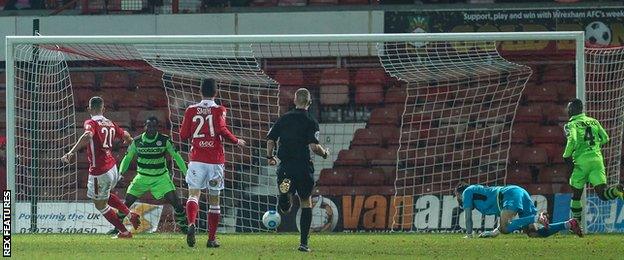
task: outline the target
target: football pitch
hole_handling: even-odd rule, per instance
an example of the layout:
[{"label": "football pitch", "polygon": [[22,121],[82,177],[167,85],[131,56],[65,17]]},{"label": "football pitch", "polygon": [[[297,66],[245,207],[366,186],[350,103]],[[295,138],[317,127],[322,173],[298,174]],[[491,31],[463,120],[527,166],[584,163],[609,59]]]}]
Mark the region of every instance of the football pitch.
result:
[{"label": "football pitch", "polygon": [[523,235],[503,235],[493,239],[465,239],[459,234],[358,233],[352,234],[342,233],[338,234],[312,234],[310,242],[312,253],[297,252],[298,234],[223,234],[219,236],[222,246],[216,249],[205,247],[206,239],[204,234],[197,236],[198,243],[195,248],[187,247],[184,234],[152,234],[136,235],[133,239],[125,240],[112,239],[106,235],[55,235],[49,234],[25,235],[13,235],[12,256],[19,259],[209,259],[296,259],[305,258],[328,259],[497,259],[528,259],[537,258],[560,259],[622,259],[624,255],[624,235],[591,235],[581,238],[570,235],[558,235],[548,238],[529,238]]}]

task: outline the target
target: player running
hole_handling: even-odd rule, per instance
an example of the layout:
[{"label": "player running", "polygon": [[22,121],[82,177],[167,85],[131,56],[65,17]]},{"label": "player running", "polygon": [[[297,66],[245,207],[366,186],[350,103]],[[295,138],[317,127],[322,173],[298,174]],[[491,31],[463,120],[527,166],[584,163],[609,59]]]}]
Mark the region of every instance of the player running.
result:
[{"label": "player running", "polygon": [[311,196],[314,186],[314,168],[310,156],[310,150],[326,159],[330,153],[319,144],[319,123],[308,114],[308,109],[312,102],[310,92],[304,88],[296,90],[294,102],[297,107],[281,116],[270,130],[267,137],[267,157],[269,165],[276,165],[277,161],[273,154],[277,142],[279,141],[279,147],[277,156],[281,161],[277,170],[277,181],[280,193],[278,203],[280,213],[285,214],[290,211],[292,196],[296,192],[299,197],[301,208],[300,224],[301,228],[299,251],[309,252],[308,241],[308,236],[312,219]]},{"label": "player running", "polygon": [[114,140],[119,139],[123,139],[125,144],[132,142],[132,138],[129,133],[110,120],[103,116],[104,108],[104,103],[102,97],[96,96],[90,99],[88,108],[91,118],[85,121],[83,126],[85,131],[70,151],[60,159],[69,164],[75,152],[87,146],[87,154],[90,167],[89,172],[87,188],[87,196],[92,199],[95,206],[110,223],[121,232],[114,238],[131,238],[132,234],[125,227],[115,213],[111,208],[112,207],[130,217],[130,221],[136,230],[139,225],[139,215],[130,211],[128,207],[120,200],[120,198],[111,192],[117,183],[120,177],[117,168],[115,159],[111,152]]},{"label": "player running", "polygon": [[[484,215],[491,215],[500,216],[500,224],[494,231],[481,233],[480,237],[495,237],[501,233],[506,234],[519,230],[524,230],[529,236],[536,237],[547,237],[560,231],[569,229],[579,236],[583,236],[578,222],[573,218],[568,221],[550,224],[544,211],[538,214],[533,201],[527,191],[520,187],[514,185],[489,187],[481,185],[469,185],[465,183],[460,183],[455,190],[455,195],[459,203],[463,208],[465,213],[466,229],[467,233],[466,238],[472,237],[473,231],[472,210],[475,209]],[[518,219],[512,219],[517,215]]]},{"label": "player running", "polygon": [[599,122],[583,113],[583,102],[578,99],[574,99],[568,103],[567,110],[570,117],[569,122],[564,126],[567,141],[563,157],[569,164],[573,164],[574,168],[569,181],[573,194],[570,207],[573,217],[580,222],[582,221],[582,207],[581,198],[586,183],[590,183],[594,188],[599,198],[605,201],[619,198],[623,199],[624,186],[620,184],[611,187],[607,187],[607,181],[603,157],[601,151],[601,145],[606,144],[609,140],[609,136]]},{"label": "player running", "polygon": [[188,223],[187,241],[188,247],[194,247],[195,241],[196,218],[199,207],[198,201],[200,197],[202,189],[208,188],[208,199],[209,203],[208,218],[208,226],[209,236],[206,247],[220,247],[219,243],[215,237],[220,217],[219,195],[224,186],[224,167],[225,157],[222,138],[241,147],[246,145],[245,141],[234,136],[228,129],[226,123],[226,107],[216,104],[214,100],[218,92],[216,82],[212,79],[205,79],[201,85],[201,93],[203,100],[199,103],[188,107],[185,112],[180,132],[181,140],[191,139],[191,146],[189,157],[188,173],[186,175],[189,191],[189,196],[186,206],[187,219]]},{"label": "player running", "polygon": [[[133,143],[129,146],[125,155],[120,165],[120,174],[124,174],[128,169],[133,159],[137,156],[137,174],[132,181],[127,190],[125,200],[125,205],[129,207],[140,197],[147,192],[151,192],[152,196],[158,200],[165,198],[170,205],[174,208],[176,222],[180,227],[182,231],[186,233],[187,227],[185,211],[179,200],[167,166],[166,154],[169,154],[184,175],[187,171],[187,167],[184,160],[174,147],[169,137],[158,132],[159,120],[155,117],[149,117],[144,124],[145,132],[139,136],[135,137]],[[123,219],[125,216],[122,212],[118,212],[119,219]],[[118,233],[117,228],[108,233]]]}]

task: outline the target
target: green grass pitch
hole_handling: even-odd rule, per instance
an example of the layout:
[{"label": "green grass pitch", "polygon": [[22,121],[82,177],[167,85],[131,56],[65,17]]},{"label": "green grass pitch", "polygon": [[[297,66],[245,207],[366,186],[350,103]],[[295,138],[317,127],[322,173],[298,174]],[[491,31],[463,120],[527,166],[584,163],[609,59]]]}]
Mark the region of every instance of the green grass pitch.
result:
[{"label": "green grass pitch", "polygon": [[106,235],[82,235],[22,234],[13,236],[12,253],[14,258],[23,259],[179,259],[294,259],[306,258],[327,259],[432,259],[532,259],[536,258],[561,259],[624,259],[624,235],[591,235],[581,238],[570,235],[558,235],[548,238],[528,238],[523,235],[503,235],[493,239],[465,239],[459,234],[411,234],[407,233],[389,234],[364,233],[348,234],[340,233],[336,234],[312,234],[310,242],[312,253],[297,252],[298,234],[219,234],[222,247],[215,249],[205,247],[206,238],[204,234],[197,236],[198,243],[195,248],[187,248],[185,236],[180,234],[152,234],[136,235],[133,239],[127,240],[112,239]]}]

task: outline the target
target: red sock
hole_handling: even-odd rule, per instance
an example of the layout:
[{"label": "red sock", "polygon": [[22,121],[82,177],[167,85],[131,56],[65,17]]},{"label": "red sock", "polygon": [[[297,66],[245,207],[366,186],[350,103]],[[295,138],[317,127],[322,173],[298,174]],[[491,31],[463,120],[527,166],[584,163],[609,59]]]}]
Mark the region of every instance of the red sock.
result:
[{"label": "red sock", "polygon": [[108,204],[109,205],[114,208],[118,210],[124,214],[124,215],[128,215],[130,214],[130,210],[129,209],[121,200],[118,196],[112,193],[111,193],[109,197]]},{"label": "red sock", "polygon": [[114,211],[110,206],[106,206],[103,210],[101,210],[102,215],[116,228],[121,232],[127,232],[126,228],[118,217],[116,213]]},{"label": "red sock", "polygon": [[188,225],[195,224],[196,219],[198,210],[199,209],[198,202],[195,200],[189,199],[187,202],[186,206],[186,210],[187,218]]},{"label": "red sock", "polygon": [[219,205],[213,206],[211,205],[208,212],[208,220],[209,240],[211,241],[215,240],[216,233],[218,225],[219,225],[220,217],[220,207]]}]

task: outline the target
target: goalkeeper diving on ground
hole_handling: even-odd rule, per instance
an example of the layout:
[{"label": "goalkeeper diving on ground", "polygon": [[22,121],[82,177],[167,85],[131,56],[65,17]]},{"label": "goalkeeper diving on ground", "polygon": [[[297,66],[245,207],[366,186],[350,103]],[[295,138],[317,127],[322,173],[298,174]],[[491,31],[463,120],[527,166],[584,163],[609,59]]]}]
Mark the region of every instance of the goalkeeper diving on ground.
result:
[{"label": "goalkeeper diving on ground", "polygon": [[[557,233],[563,230],[570,230],[579,236],[583,236],[579,223],[576,219],[573,218],[567,221],[556,223],[549,223],[547,215],[545,212],[538,213],[533,201],[527,191],[520,187],[513,185],[488,187],[481,185],[469,185],[465,183],[460,183],[455,190],[455,195],[460,205],[464,209],[466,229],[467,233],[466,238],[473,238],[473,229],[472,210],[474,209],[485,215],[494,215],[500,217],[500,222],[498,227],[492,231],[482,232],[478,237],[495,237],[501,234],[507,234],[517,231],[522,231],[530,237],[547,237]],[[518,219],[512,219],[517,215]]]},{"label": "goalkeeper diving on ground", "polygon": [[[146,192],[150,192],[155,199],[159,200],[164,198],[175,209],[175,220],[182,232],[186,233],[187,228],[185,211],[178,197],[167,166],[166,154],[169,154],[184,176],[187,171],[187,167],[181,155],[177,152],[168,136],[158,132],[159,120],[155,117],[149,117],[145,122],[144,128],[145,132],[135,138],[131,145],[127,148],[127,152],[120,165],[120,175],[126,173],[133,159],[137,156],[137,174],[128,187],[125,199],[125,206],[130,207],[139,198],[143,196]],[[122,220],[126,215],[119,211],[117,216]],[[117,233],[118,229],[113,229],[108,233]]]}]

